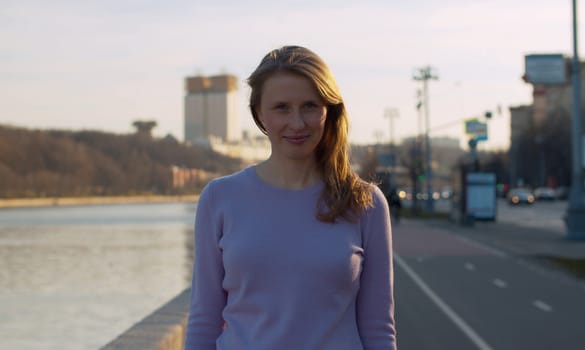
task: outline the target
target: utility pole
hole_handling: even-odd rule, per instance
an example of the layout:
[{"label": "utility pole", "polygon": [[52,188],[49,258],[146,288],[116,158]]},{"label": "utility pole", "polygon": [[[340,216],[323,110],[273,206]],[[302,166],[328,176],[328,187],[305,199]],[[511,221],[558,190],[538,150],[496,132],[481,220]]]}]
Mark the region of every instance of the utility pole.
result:
[{"label": "utility pole", "polygon": [[423,101],[425,113],[425,147],[426,169],[425,177],[427,188],[427,211],[431,213],[434,209],[432,185],[432,176],[431,155],[430,138],[429,134],[430,130],[429,111],[428,81],[429,80],[438,80],[438,75],[433,74],[432,67],[426,66],[427,67],[417,68],[416,72],[413,76],[414,80],[423,82]]},{"label": "utility pole", "polygon": [[567,227],[567,238],[577,240],[585,239],[585,205],[583,176],[582,155],[581,88],[580,63],[578,54],[577,25],[577,7],[576,0],[572,0],[573,44],[572,81],[573,98],[572,133],[572,169],[571,188],[569,196],[569,200],[565,222]]},{"label": "utility pole", "polygon": [[419,142],[422,136],[423,132],[422,131],[422,125],[423,123],[422,118],[422,114],[421,112],[423,104],[422,90],[418,89],[417,90],[417,102],[416,107],[418,114],[418,131],[417,140],[419,140]]},{"label": "utility pole", "polygon": [[383,133],[381,130],[375,130],[373,134],[374,137],[376,141],[376,145],[380,144],[382,139]]},{"label": "utility pole", "polygon": [[417,200],[417,196],[419,192],[420,171],[422,167],[422,159],[423,137],[423,98],[421,89],[417,89],[417,101],[416,105],[417,113],[417,132],[414,151],[415,167],[416,179],[413,183],[413,204],[416,215],[418,215],[419,207],[421,206],[419,201]]},{"label": "utility pole", "polygon": [[399,117],[399,111],[395,108],[386,108],[384,112],[384,117],[389,119],[389,143],[392,147],[394,144],[394,134],[393,119]]},{"label": "utility pole", "polygon": [[390,168],[388,172],[388,186],[390,191],[394,186],[394,176],[396,160],[396,155],[394,143],[394,136],[393,119],[398,117],[400,112],[395,108],[386,108],[384,112],[384,117],[389,119],[389,140],[388,149],[390,160],[390,164],[387,164]]}]

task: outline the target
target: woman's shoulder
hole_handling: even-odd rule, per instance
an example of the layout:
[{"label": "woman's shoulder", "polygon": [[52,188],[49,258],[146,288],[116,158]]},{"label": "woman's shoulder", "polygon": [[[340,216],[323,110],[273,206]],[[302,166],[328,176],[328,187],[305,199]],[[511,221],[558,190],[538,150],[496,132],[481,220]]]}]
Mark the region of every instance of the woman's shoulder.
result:
[{"label": "woman's shoulder", "polygon": [[220,176],[212,180],[211,182],[223,184],[227,184],[236,183],[246,180],[245,179],[250,177],[250,172],[253,171],[253,166],[248,166],[236,172],[226,175]]},{"label": "woman's shoulder", "polygon": [[374,204],[382,199],[386,199],[385,198],[384,194],[380,188],[376,183],[367,181],[362,179],[357,180],[360,181],[360,185],[364,187],[370,196],[371,194],[373,203]]},{"label": "woman's shoulder", "polygon": [[213,191],[220,191],[224,189],[231,189],[235,187],[240,188],[248,183],[251,179],[252,172],[253,171],[253,166],[249,166],[234,173],[227,175],[220,176],[213,179],[207,184],[206,188],[213,189]]},{"label": "woman's shoulder", "polygon": [[374,183],[370,182],[367,182],[368,191],[369,191],[372,197],[372,206],[366,211],[370,211],[380,209],[387,210],[387,206],[388,206],[386,198],[383,192],[380,188],[379,186]]}]

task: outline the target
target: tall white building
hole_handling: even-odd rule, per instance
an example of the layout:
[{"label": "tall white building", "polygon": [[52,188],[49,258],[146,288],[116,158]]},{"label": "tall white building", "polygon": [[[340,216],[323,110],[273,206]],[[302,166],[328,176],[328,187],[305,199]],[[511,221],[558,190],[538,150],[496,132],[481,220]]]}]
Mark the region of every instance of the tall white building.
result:
[{"label": "tall white building", "polygon": [[240,141],[241,137],[240,124],[238,110],[237,77],[229,75],[186,77],[185,84],[186,93],[184,107],[185,115],[185,142],[196,144],[208,144],[214,140],[227,143]]}]

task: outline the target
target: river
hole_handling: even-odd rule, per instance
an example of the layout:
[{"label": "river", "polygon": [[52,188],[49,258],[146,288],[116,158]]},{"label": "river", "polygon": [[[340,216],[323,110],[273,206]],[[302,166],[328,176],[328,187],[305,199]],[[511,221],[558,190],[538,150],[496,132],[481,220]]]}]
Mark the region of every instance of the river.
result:
[{"label": "river", "polygon": [[187,287],[190,282],[193,243],[192,228],[196,203],[165,203],[161,204],[123,204],[7,209],[0,209],[0,350],[41,350],[94,350],[104,345]]}]

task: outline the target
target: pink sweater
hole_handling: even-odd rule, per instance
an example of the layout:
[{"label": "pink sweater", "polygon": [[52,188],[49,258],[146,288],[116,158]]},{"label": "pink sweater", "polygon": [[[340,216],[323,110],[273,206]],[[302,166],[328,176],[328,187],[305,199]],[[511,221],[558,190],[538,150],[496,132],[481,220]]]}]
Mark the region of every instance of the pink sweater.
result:
[{"label": "pink sweater", "polygon": [[317,198],[324,185],[320,183],[302,190],[287,190],[274,187],[260,180],[253,166],[232,175],[214,180],[203,190],[198,205],[195,222],[195,259],[185,350],[329,350],[396,349],[393,290],[393,268],[391,230],[387,202],[379,189],[373,185],[374,204],[357,223],[343,221],[333,224],[320,222],[315,218]]}]

